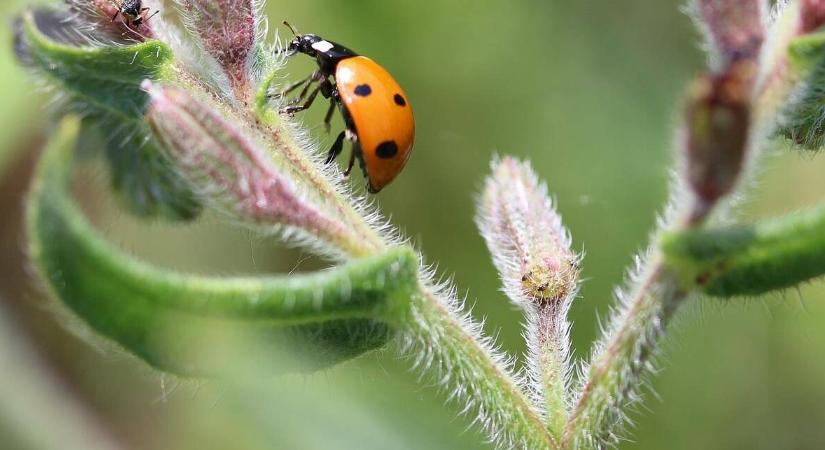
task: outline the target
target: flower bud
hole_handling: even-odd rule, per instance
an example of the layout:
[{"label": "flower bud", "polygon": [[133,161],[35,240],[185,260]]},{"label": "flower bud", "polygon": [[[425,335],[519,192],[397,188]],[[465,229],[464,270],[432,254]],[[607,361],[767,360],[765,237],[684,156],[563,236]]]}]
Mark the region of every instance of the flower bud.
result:
[{"label": "flower bud", "polygon": [[569,324],[566,319],[567,312],[577,290],[578,272],[578,257],[570,249],[570,238],[552,204],[544,185],[540,184],[528,163],[507,157],[492,162],[492,174],[488,177],[480,202],[480,206],[476,221],[485,239],[509,299],[525,311],[530,377],[539,407],[548,413],[549,428],[560,439],[566,418],[568,384],[570,379],[569,356]]},{"label": "flower bud", "polygon": [[541,185],[528,164],[509,157],[493,162],[493,172],[488,179],[482,197],[477,222],[491,252],[510,298],[517,304],[553,302],[563,299],[575,289],[578,271],[577,257],[570,249],[570,238],[546,193],[546,187]]},{"label": "flower bud", "polygon": [[697,0],[696,7],[702,25],[707,31],[712,48],[722,59],[723,67],[737,60],[755,58],[758,53],[765,36],[766,3],[762,0]]},{"label": "flower bud", "polygon": [[[153,131],[163,146],[170,162],[204,199],[210,201],[220,209],[247,223],[285,226],[287,232],[297,233],[311,243],[313,239],[319,239],[339,250],[343,254],[365,254],[364,248],[359,247],[360,239],[350,227],[300,189],[301,183],[290,169],[277,164],[272,151],[263,144],[263,137],[242,126],[242,122],[203,98],[198,98],[182,88],[158,85],[147,81],[142,86],[151,96],[147,117]],[[315,245],[320,249],[328,249],[329,245]]]},{"label": "flower bud", "polygon": [[698,214],[702,215],[722,197],[730,193],[738,180],[744,164],[748,142],[750,119],[750,103],[754,66],[748,61],[743,60],[733,64],[725,73],[719,75],[709,74],[701,75],[690,88],[686,115],[687,139],[687,177],[688,183],[699,202]]},{"label": "flower bud", "polygon": [[814,32],[820,29],[825,23],[825,0],[801,0],[800,5],[800,20],[801,34],[805,34]]},{"label": "flower bud", "polygon": [[201,44],[208,54],[216,60],[228,77],[236,94],[243,100],[251,91],[248,86],[249,78],[249,60],[257,35],[255,8],[252,0],[183,0],[182,3],[188,27],[200,38]]}]

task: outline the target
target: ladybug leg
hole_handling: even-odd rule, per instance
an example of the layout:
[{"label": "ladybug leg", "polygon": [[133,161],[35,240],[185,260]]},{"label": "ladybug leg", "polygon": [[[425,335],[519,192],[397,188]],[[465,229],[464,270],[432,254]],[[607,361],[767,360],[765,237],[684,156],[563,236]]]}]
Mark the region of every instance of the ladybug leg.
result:
[{"label": "ladybug leg", "polygon": [[307,109],[311,106],[320,91],[320,87],[316,87],[309,96],[304,104],[300,105],[291,105],[286,107],[281,110],[281,113],[290,114],[290,115]]},{"label": "ladybug leg", "polygon": [[308,93],[310,88],[315,81],[315,77],[311,77],[309,81],[294,101],[294,103],[297,103],[301,101],[306,97]]},{"label": "ladybug leg", "polygon": [[287,86],[284,90],[279,93],[272,95],[272,98],[280,98],[284,97],[293,91],[305,84],[311,81],[313,75],[311,75],[299,81],[293,83]]},{"label": "ladybug leg", "polygon": [[344,176],[347,177],[351,174],[355,161],[357,152],[360,151],[359,142],[353,142],[352,149],[351,154],[350,152],[350,157],[346,171],[344,172]]},{"label": "ladybug leg", "polygon": [[342,131],[338,136],[329,151],[326,159],[324,164],[330,164],[341,152],[343,148],[343,144],[346,132]]},{"label": "ladybug leg", "polygon": [[334,99],[330,99],[330,104],[324,120],[324,122],[325,128],[327,133],[329,133],[331,128],[331,122],[335,109],[336,103]]},{"label": "ladybug leg", "polygon": [[301,101],[306,97],[309,90],[313,83],[323,80],[324,76],[320,71],[316,71],[309,77],[309,81],[299,95],[294,101],[295,104]]},{"label": "ladybug leg", "polygon": [[325,117],[324,123],[327,133],[329,133],[331,126],[331,122],[335,109],[336,105],[340,104],[340,98],[336,89],[328,79],[322,82],[320,86],[323,96],[331,101]]}]

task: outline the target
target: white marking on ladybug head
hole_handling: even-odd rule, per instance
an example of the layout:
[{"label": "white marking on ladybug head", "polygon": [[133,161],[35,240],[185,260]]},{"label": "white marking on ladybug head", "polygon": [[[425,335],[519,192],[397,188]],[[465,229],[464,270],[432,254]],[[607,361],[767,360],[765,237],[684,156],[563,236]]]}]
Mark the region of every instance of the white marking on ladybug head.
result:
[{"label": "white marking on ladybug head", "polygon": [[328,51],[334,47],[334,44],[331,43],[325,40],[321,40],[311,45],[312,48],[317,51],[323,53]]}]

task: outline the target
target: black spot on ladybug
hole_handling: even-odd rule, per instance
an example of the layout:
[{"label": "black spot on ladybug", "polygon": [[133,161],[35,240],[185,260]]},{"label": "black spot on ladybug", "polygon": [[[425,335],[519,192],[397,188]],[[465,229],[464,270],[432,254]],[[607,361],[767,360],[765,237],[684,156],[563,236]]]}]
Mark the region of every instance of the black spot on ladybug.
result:
[{"label": "black spot on ladybug", "polygon": [[379,158],[386,159],[390,159],[394,157],[398,152],[398,148],[397,144],[393,141],[385,141],[378,145],[376,149],[376,154]]},{"label": "black spot on ladybug", "polygon": [[396,93],[394,96],[394,101],[397,105],[402,107],[406,106],[406,102],[404,98],[400,94]]},{"label": "black spot on ladybug", "polygon": [[367,84],[361,84],[363,85],[359,85],[354,89],[354,93],[359,96],[365,97],[370,95],[372,91],[370,86]]}]

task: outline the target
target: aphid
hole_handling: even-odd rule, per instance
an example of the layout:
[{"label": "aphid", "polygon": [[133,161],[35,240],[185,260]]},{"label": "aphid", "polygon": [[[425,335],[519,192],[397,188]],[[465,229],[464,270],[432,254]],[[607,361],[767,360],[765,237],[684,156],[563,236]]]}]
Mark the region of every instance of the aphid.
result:
[{"label": "aphid", "polygon": [[137,27],[154,17],[160,11],[156,11],[150,16],[146,18],[146,14],[150,9],[150,8],[142,6],[142,0],[123,0],[119,6],[116,2],[115,4],[118,9],[112,18],[113,23],[119,15],[122,15],[126,20],[127,25]]},{"label": "aphid", "polygon": [[[309,108],[319,93],[331,101],[324,122],[328,130],[336,106],[342,112],[346,128],[337,137],[328,154],[326,162],[331,163],[342,151],[344,138],[353,142],[352,151],[345,175],[349,175],[357,157],[368,181],[368,192],[376,193],[393,180],[403,169],[411,153],[414,141],[415,125],[412,110],[406,95],[396,81],[384,68],[367,57],[361,56],[341,45],[312,34],[299,34],[285,21],[295,36],[287,48],[287,57],[300,53],[316,58],[318,69],[308,77],[287,87],[280,95],[285,95],[303,86],[302,91],[294,102],[283,109],[283,113],[292,114]],[[316,86],[310,93],[310,88],[315,82]]]}]

